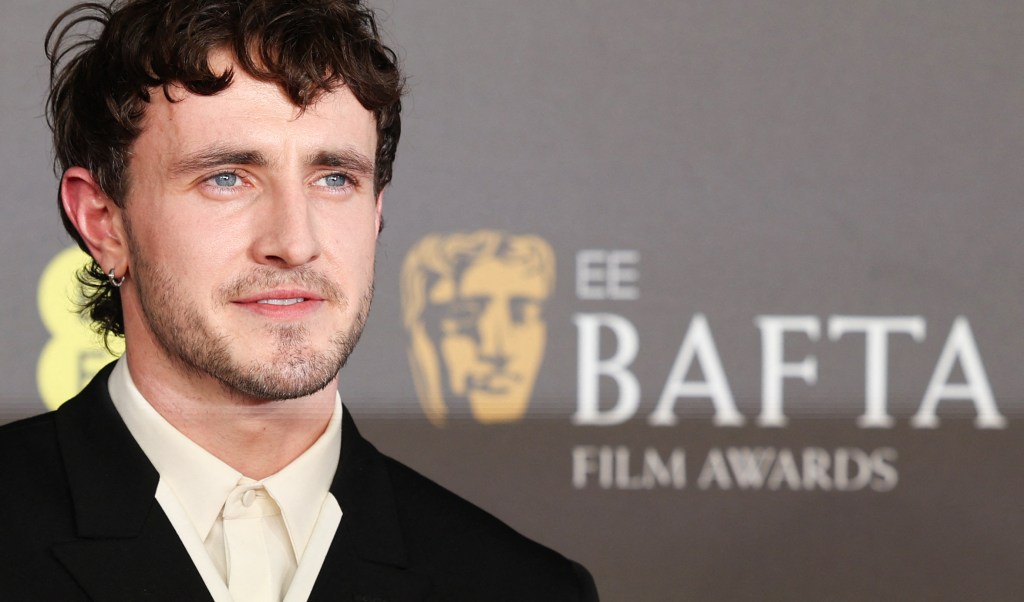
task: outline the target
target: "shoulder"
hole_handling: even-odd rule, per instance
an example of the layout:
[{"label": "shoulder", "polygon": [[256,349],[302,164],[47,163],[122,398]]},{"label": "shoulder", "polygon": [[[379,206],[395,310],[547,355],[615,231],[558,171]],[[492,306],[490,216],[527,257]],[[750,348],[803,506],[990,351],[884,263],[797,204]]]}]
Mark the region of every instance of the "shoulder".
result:
[{"label": "shoulder", "polygon": [[[47,481],[46,476],[57,477],[62,476],[55,424],[54,413],[51,412],[0,426],[0,477],[8,485],[0,489],[0,494],[6,490],[9,494],[14,484],[22,485],[22,479],[38,485]],[[56,470],[60,474],[50,474]]]},{"label": "shoulder", "polygon": [[[593,581],[585,569],[555,551],[520,534],[497,518],[405,465],[381,453],[361,436],[347,409],[344,415],[341,462],[333,491],[337,495],[348,522],[348,545],[373,549],[375,556],[403,567],[429,581],[433,588],[433,599],[449,601],[488,600],[507,602],[588,602],[598,600]],[[380,553],[383,548],[401,553]]]},{"label": "shoulder", "polygon": [[540,600],[597,600],[593,582],[586,569],[551,549],[525,537],[494,516],[396,460],[383,455],[395,496],[398,515],[411,563],[427,567],[435,576],[435,583],[445,590],[444,599]]},{"label": "shoulder", "polygon": [[[56,514],[64,511],[68,498],[68,485],[55,425],[55,412],[45,414],[7,424],[0,428],[0,478],[4,484],[0,489],[0,512],[3,516],[2,525],[8,528],[21,528],[41,520],[52,523]],[[12,533],[5,533],[9,538]]]},{"label": "shoulder", "polygon": [[[67,476],[64,461],[61,422],[65,425],[89,422],[89,417],[82,417],[82,408],[91,408],[95,400],[86,394],[95,386],[91,383],[88,388],[66,402],[58,409],[0,426],[0,476],[6,485],[0,492],[5,491],[23,501],[35,491],[46,491],[53,486],[66,487]],[[8,497],[0,497],[0,501],[7,501]]]},{"label": "shoulder", "polygon": [[50,548],[54,542],[72,540],[75,535],[71,495],[57,440],[54,413],[50,413],[0,426],[0,491],[0,539],[3,543],[0,553],[0,589],[14,599],[48,599],[50,588],[54,591],[77,591],[64,572],[58,568]]},{"label": "shoulder", "polygon": [[[3,485],[0,489],[0,541],[20,541],[27,549],[35,549],[53,542],[75,537],[75,517],[72,501],[73,480],[68,462],[74,460],[87,465],[91,462],[93,447],[109,444],[114,438],[108,437],[101,441],[87,441],[75,432],[80,429],[95,429],[98,424],[112,421],[97,410],[102,404],[109,367],[103,369],[84,390],[56,410],[0,426],[0,475]],[[83,478],[88,479],[114,470],[110,465],[94,464]]]}]

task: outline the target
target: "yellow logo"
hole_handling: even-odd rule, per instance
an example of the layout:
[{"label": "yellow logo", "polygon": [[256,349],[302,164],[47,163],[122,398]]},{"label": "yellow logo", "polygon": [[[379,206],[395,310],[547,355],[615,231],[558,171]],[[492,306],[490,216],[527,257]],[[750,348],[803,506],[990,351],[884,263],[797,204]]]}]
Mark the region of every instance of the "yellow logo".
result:
[{"label": "yellow logo", "polygon": [[547,328],[541,311],[555,283],[555,255],[549,243],[533,235],[511,235],[491,229],[471,233],[431,234],[419,241],[406,256],[400,277],[404,324],[411,338],[408,353],[417,393],[428,419],[440,427],[452,410],[468,408],[476,420],[485,424],[520,420],[527,410],[538,371],[543,358]]},{"label": "yellow logo", "polygon": [[[76,273],[91,259],[77,247],[69,247],[55,256],[46,267],[40,279],[38,291],[38,306],[41,319],[51,336],[41,352],[37,365],[37,383],[40,396],[48,408],[55,409],[65,401],[79,392],[98,371],[113,358],[103,345],[101,337],[91,329],[88,322],[78,314],[76,301],[82,297],[77,284]],[[119,354],[123,352],[123,339],[111,338],[111,344]]]}]

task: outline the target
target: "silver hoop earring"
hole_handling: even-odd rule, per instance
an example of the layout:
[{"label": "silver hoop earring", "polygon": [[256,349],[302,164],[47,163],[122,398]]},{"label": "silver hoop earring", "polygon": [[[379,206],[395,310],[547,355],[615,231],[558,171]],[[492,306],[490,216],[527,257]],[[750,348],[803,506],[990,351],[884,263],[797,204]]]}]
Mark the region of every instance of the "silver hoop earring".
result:
[{"label": "silver hoop earring", "polygon": [[120,288],[123,284],[126,278],[126,274],[120,278],[115,278],[115,268],[111,268],[107,274],[108,279],[110,284],[116,288]]}]

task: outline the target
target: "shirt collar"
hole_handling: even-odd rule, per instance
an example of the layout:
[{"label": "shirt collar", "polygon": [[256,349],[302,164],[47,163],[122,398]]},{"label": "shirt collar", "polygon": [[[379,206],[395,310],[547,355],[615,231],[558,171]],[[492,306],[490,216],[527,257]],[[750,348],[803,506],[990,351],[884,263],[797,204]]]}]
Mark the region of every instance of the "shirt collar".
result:
[{"label": "shirt collar", "polygon": [[[147,457],[178,498],[201,539],[205,540],[220,514],[226,499],[243,475],[188,438],[169,423],[146,401],[133,382],[126,362],[123,357],[116,364],[108,381],[108,389],[115,407]],[[263,480],[263,484],[280,508],[296,559],[300,560],[308,542],[338,466],[341,446],[341,409],[340,395],[336,394],[334,411],[325,432],[306,451],[279,472]]]},{"label": "shirt collar", "polygon": [[302,454],[281,470],[262,481],[264,486],[280,508],[295,554],[296,560],[300,561],[314,530],[322,506],[327,496],[339,463],[341,447],[341,421],[342,411],[340,395],[336,393],[334,410],[325,432]]}]

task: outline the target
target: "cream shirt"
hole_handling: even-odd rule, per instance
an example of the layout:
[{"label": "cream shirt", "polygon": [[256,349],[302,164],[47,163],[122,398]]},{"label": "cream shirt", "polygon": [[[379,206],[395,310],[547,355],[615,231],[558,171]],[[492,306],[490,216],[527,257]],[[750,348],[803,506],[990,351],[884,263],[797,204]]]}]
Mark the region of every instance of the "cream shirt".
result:
[{"label": "cream shirt", "polygon": [[[166,421],[143,397],[134,384],[124,358],[117,363],[108,381],[108,387],[113,403],[131,433],[160,475],[156,498],[184,545],[216,602],[234,602],[229,594],[222,511],[229,496],[244,476],[192,441]],[[285,602],[299,602],[307,600],[341,519],[341,508],[329,489],[338,465],[341,443],[341,397],[336,395],[334,411],[326,430],[310,448],[279,472],[260,481],[282,513],[263,518],[264,537],[268,543],[272,568],[273,599]]]}]

